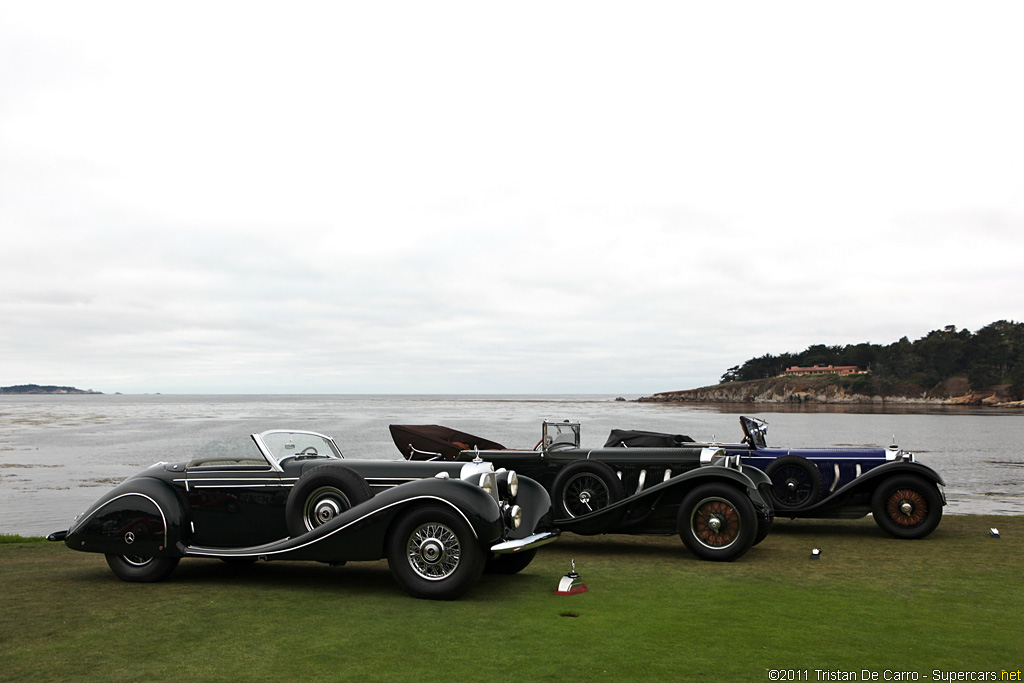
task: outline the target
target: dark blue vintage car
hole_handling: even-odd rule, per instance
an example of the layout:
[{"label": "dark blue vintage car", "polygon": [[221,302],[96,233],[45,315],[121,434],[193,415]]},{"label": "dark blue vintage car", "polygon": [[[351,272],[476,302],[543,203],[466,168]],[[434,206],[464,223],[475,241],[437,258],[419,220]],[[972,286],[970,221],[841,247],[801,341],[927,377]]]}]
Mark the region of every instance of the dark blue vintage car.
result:
[{"label": "dark blue vintage car", "polygon": [[[940,522],[945,501],[943,480],[937,472],[915,461],[914,455],[893,445],[887,448],[792,448],[770,447],[766,444],[767,421],[743,416],[740,421],[744,436],[739,444],[718,444],[727,454],[741,456],[744,463],[763,470],[771,479],[770,496],[777,515],[786,517],[833,518],[859,518],[871,513],[878,526],[895,537],[910,539],[923,538],[932,532]],[[701,445],[686,435],[613,429],[605,447],[692,447]]]},{"label": "dark blue vintage car", "polygon": [[484,570],[512,574],[526,567],[540,546],[554,540],[559,533],[551,524],[550,497],[539,483],[479,460],[468,463],[346,460],[332,438],[315,432],[275,430],[233,440],[207,443],[188,462],[158,463],[130,478],[78,515],[69,529],[48,536],[73,549],[104,554],[113,573],[124,581],[153,582],[167,578],[183,557],[216,558],[237,564],[262,560],[308,560],[332,563],[386,558],[396,582],[416,598],[454,599],[472,588]]},{"label": "dark blue vintage car", "polygon": [[510,449],[492,441],[440,425],[391,425],[390,430],[397,447],[409,460],[464,461],[482,458],[498,466],[513,469],[539,482],[551,495],[556,525],[563,531],[584,535],[607,534],[678,534],[687,548],[702,560],[729,561],[739,558],[769,532],[774,517],[766,494],[771,482],[762,471],[741,464],[741,457],[727,456],[721,448],[688,443],[684,447],[616,448],[585,448],[580,446],[580,423],[567,421],[543,421],[541,438],[534,448]]}]

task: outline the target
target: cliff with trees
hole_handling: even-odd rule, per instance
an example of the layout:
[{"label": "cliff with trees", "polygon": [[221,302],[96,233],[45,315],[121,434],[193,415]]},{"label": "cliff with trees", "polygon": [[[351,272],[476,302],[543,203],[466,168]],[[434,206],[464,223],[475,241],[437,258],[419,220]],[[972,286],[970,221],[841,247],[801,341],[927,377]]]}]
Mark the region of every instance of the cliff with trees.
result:
[{"label": "cliff with trees", "polygon": [[[799,353],[767,354],[728,369],[716,386],[655,394],[640,401],[790,402],[856,403],[902,402],[1024,406],[1024,323],[1001,320],[987,325],[974,333],[951,325],[932,332],[913,342],[906,337],[887,345],[864,343],[840,346],[814,345]],[[858,366],[864,373],[851,375],[823,374],[808,376],[786,375],[790,367],[830,366]]]}]

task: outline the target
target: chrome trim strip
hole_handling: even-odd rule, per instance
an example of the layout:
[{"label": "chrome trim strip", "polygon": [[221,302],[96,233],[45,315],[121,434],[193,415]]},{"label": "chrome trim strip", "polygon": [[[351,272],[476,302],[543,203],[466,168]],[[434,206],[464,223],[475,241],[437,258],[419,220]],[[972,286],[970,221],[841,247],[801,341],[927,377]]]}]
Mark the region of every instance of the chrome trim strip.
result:
[{"label": "chrome trim strip", "polygon": [[320,542],[341,531],[391,507],[404,504],[416,500],[437,500],[447,505],[456,511],[468,525],[476,539],[479,540],[478,534],[464,513],[451,502],[439,497],[423,495],[400,500],[369,512],[362,516],[318,538],[290,548],[271,552],[264,550],[249,552],[231,553],[229,548],[220,549],[193,547],[188,548],[185,553],[186,556],[211,556],[215,557],[228,556],[260,556],[273,555],[292,552]]},{"label": "chrome trim strip", "polygon": [[830,489],[830,493],[835,491],[840,479],[840,473],[839,464],[835,462],[834,467],[834,480]]},{"label": "chrome trim strip", "polygon": [[199,482],[193,482],[193,489],[218,489],[241,488],[293,488],[295,484],[285,485],[280,483],[268,484],[203,484]]}]

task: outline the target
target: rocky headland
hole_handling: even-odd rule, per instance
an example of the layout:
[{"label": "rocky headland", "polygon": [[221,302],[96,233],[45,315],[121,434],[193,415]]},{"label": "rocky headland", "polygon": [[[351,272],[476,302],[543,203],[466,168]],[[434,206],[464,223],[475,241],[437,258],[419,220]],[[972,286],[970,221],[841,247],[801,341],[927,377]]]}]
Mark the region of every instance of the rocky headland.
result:
[{"label": "rocky headland", "polygon": [[756,380],[737,381],[693,389],[663,392],[640,398],[639,402],[671,403],[675,402],[714,403],[795,404],[831,404],[981,406],[1008,408],[1024,408],[1024,401],[1009,400],[1007,385],[998,385],[979,391],[970,389],[966,378],[953,378],[928,390],[910,385],[868,389],[864,382],[855,383],[843,377],[826,375],[810,377],[780,377]]},{"label": "rocky headland", "polygon": [[34,395],[43,394],[102,394],[102,392],[95,391],[91,389],[87,390],[78,389],[74,387],[60,386],[28,384],[29,385],[20,385],[0,387],[0,394],[30,394]]}]

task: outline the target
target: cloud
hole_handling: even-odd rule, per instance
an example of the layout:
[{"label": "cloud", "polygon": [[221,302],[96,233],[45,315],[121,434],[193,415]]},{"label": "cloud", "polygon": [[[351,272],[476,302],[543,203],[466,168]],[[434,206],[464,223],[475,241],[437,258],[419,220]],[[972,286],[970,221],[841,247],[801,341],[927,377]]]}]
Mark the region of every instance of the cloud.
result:
[{"label": "cloud", "polygon": [[722,8],[658,3],[636,7],[555,2],[533,7],[305,4],[294,9],[265,4],[182,5],[173,11],[127,3],[42,10],[29,5],[4,7],[0,31],[0,203],[5,256],[0,275],[0,378],[3,384],[38,382],[129,392],[652,392],[712,383],[729,367],[760,354],[800,350],[813,343],[886,343],[951,324],[974,329],[1000,318],[1019,319],[1022,173],[1024,106],[1013,67],[1021,61],[1016,5],[996,3],[964,14],[928,4],[863,4],[852,10],[811,3],[743,4]]}]

